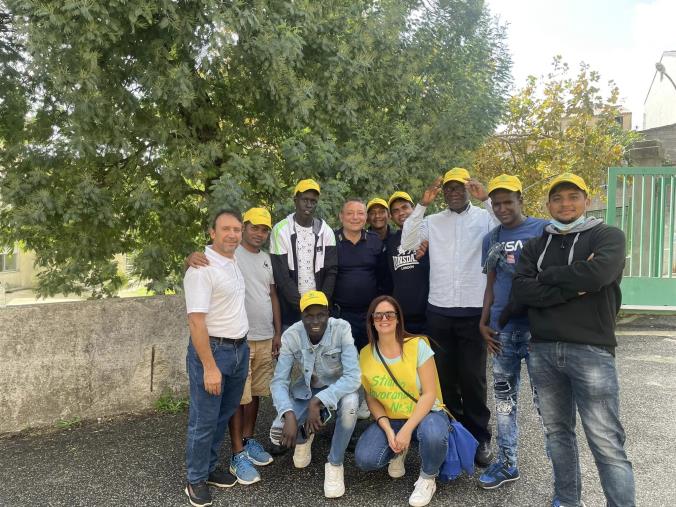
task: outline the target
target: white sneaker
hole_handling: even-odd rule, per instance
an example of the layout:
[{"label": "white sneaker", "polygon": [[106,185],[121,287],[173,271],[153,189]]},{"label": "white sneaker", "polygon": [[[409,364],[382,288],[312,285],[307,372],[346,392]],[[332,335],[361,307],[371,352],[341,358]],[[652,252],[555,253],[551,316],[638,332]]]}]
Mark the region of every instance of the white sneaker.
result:
[{"label": "white sneaker", "polygon": [[363,400],[360,405],[357,411],[357,418],[361,420],[367,419],[369,418],[371,414],[367,404],[365,400]]},{"label": "white sneaker", "polygon": [[344,476],[344,469],[342,464],[337,466],[327,462],[325,466],[324,493],[326,498],[336,498],[341,497],[345,493]]},{"label": "white sneaker", "polygon": [[390,462],[388,466],[388,473],[391,478],[402,478],[405,474],[405,459],[408,452],[408,447],[404,451],[396,455]]},{"label": "white sneaker", "polygon": [[293,457],[293,463],[296,468],[305,468],[310,464],[311,460],[311,446],[315,435],[313,432],[309,437],[304,443],[296,444]]},{"label": "white sneaker", "polygon": [[422,507],[428,505],[432,498],[436,490],[436,482],[435,478],[427,478],[419,477],[415,484],[415,488],[409,499],[409,505],[413,507]]}]

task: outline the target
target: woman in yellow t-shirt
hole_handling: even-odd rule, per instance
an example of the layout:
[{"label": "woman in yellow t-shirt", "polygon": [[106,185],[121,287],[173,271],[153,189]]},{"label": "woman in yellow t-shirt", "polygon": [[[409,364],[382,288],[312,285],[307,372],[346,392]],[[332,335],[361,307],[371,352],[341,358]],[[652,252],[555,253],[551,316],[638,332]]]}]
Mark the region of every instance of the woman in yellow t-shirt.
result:
[{"label": "woman in yellow t-shirt", "polygon": [[[405,474],[404,460],[412,440],[417,441],[421,460],[421,472],[409,501],[410,506],[423,506],[429,503],[436,489],[436,477],[447,453],[450,422],[442,409],[442,401],[435,361],[426,337],[412,335],[405,331],[401,307],[395,299],[389,296],[380,296],[372,301],[367,314],[367,330],[369,342],[360,352],[360,365],[367,404],[375,421],[361,435],[355,451],[356,466],[365,471],[375,470],[388,465],[388,474],[395,479]],[[402,389],[417,400],[413,401]],[[384,365],[381,356],[391,373]]]}]

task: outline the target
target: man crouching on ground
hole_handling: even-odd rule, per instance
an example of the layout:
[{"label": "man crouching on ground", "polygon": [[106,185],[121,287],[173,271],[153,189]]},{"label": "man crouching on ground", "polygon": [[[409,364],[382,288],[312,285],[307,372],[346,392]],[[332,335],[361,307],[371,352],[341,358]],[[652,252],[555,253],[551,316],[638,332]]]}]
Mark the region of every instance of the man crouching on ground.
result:
[{"label": "man crouching on ground", "polygon": [[[314,435],[330,416],[329,410],[336,411],[336,421],[328,461],[325,465],[324,495],[328,498],[337,498],[345,493],[343,469],[344,455],[357,421],[356,411],[359,403],[357,391],[360,385],[360,372],[357,352],[348,322],[329,317],[328,301],[323,292],[309,291],[303,295],[300,301],[301,320],[288,328],[282,336],[282,344],[278,361],[270,387],[274,405],[283,424],[281,444],[288,447],[295,447],[293,459],[295,468],[303,468],[309,465],[311,458],[311,447]],[[304,374],[291,386],[291,374],[295,363]]]}]

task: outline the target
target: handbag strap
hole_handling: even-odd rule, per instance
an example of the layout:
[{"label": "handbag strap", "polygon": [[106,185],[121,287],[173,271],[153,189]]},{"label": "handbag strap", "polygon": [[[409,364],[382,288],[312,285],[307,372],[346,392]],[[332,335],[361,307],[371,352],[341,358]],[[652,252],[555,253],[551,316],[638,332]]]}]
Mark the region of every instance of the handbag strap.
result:
[{"label": "handbag strap", "polygon": [[[375,343],[374,346],[382,364],[386,370],[389,376],[402,393],[403,393],[410,399],[416,403],[418,402],[418,399],[413,396],[402,387],[399,383],[396,378],[393,374],[383,356],[380,351],[377,343]],[[455,420],[455,418],[449,410],[442,403],[441,409],[453,420]]]}]

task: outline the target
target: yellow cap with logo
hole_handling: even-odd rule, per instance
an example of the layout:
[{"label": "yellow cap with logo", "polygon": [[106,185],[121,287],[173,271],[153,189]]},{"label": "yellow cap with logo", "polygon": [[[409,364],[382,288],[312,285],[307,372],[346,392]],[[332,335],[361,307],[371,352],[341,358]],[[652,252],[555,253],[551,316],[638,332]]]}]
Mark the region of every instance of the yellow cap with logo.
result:
[{"label": "yellow cap with logo", "polygon": [[550,194],[554,187],[562,183],[570,183],[576,186],[587,194],[589,194],[589,189],[584,179],[579,176],[569,172],[561,174],[557,176],[549,183],[547,192]]},{"label": "yellow cap with logo", "polygon": [[457,181],[462,183],[466,183],[470,178],[470,174],[465,168],[455,167],[445,173],[442,184],[445,184],[450,181]]},{"label": "yellow cap with logo", "polygon": [[254,207],[246,211],[243,216],[243,223],[249,222],[254,225],[264,225],[272,229],[272,221],[270,213],[267,209],[258,207]]},{"label": "yellow cap with logo", "polygon": [[323,306],[328,307],[328,301],[326,296],[323,292],[314,290],[306,292],[300,299],[300,311],[303,312],[308,306],[315,305],[319,305]]},{"label": "yellow cap with logo", "polygon": [[313,190],[320,194],[320,186],[315,180],[311,179],[304,179],[299,181],[295,187],[294,192],[294,196],[299,193],[305,192],[311,190]]},{"label": "yellow cap with logo", "polygon": [[384,199],[377,197],[372,199],[367,203],[367,212],[372,206],[376,205],[380,205],[387,209],[388,208],[388,204],[387,203]]},{"label": "yellow cap with logo", "polygon": [[414,203],[411,197],[407,192],[401,191],[396,191],[389,197],[388,202],[388,207],[392,205],[392,204],[395,200],[402,199],[407,201],[413,205]]},{"label": "yellow cap with logo", "polygon": [[489,194],[497,189],[504,189],[509,191],[518,192],[523,192],[522,184],[518,177],[512,175],[502,174],[492,179],[488,182],[487,193]]}]

